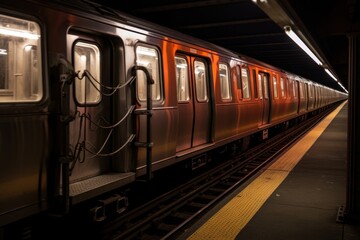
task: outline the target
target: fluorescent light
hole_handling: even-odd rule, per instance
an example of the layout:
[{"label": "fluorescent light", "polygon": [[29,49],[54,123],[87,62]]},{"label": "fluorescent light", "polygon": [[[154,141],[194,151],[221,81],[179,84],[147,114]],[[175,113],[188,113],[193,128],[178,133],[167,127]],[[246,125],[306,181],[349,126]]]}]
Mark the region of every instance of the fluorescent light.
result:
[{"label": "fluorescent light", "polygon": [[36,34],[31,33],[26,31],[22,31],[16,30],[5,28],[0,28],[0,34],[4,35],[8,35],[10,36],[26,38],[31,39],[38,40],[40,36]]},{"label": "fluorescent light", "polygon": [[331,72],[328,68],[324,68],[325,72],[330,76],[339,84],[341,88],[343,88],[346,93],[348,93],[348,92],[345,88],[337,79]]},{"label": "fluorescent light", "polygon": [[0,49],[0,55],[7,55],[7,50],[5,49]]},{"label": "fluorescent light", "polygon": [[341,87],[343,88],[346,93],[348,93],[348,92],[343,85],[339,82],[337,82],[340,86]]},{"label": "fluorescent light", "polygon": [[314,54],[305,44],[295,33],[291,28],[290,26],[285,26],[284,29],[286,34],[299,46],[319,65],[322,65],[322,63]]},{"label": "fluorescent light", "polygon": [[329,69],[325,68],[324,67],[325,72],[336,81],[338,81],[336,77],[331,73]]},{"label": "fluorescent light", "polygon": [[343,88],[346,93],[348,93],[348,92],[345,88],[337,79],[331,72],[328,68],[324,68],[325,72],[335,80],[341,88]]},{"label": "fluorescent light", "polygon": [[28,45],[24,47],[24,50],[28,52],[32,49],[32,45]]}]

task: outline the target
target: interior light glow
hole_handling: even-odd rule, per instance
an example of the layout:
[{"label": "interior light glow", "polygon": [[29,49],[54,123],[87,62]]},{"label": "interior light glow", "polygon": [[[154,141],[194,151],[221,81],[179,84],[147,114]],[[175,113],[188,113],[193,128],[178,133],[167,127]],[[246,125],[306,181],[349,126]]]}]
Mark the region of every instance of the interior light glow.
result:
[{"label": "interior light glow", "polygon": [[7,50],[5,49],[0,49],[0,55],[7,55]]},{"label": "interior light glow", "polygon": [[138,65],[147,66],[149,65],[149,61],[143,60],[144,61],[140,60],[136,60],[136,62]]},{"label": "interior light glow", "polygon": [[27,52],[31,50],[32,48],[32,46],[30,45],[28,45],[24,47],[25,51],[27,51]]},{"label": "interior light glow", "polygon": [[185,69],[187,68],[187,65],[185,64],[176,64],[177,69],[178,68]]},{"label": "interior light glow", "polygon": [[285,26],[284,29],[286,34],[299,46],[319,65],[322,65],[322,63],[315,55],[306,45],[295,33],[291,28],[290,26]]},{"label": "interior light glow", "polygon": [[40,36],[36,34],[31,33],[26,31],[22,31],[6,28],[0,28],[0,34],[10,36],[26,38],[31,39],[38,40]]},{"label": "interior light glow", "polygon": [[149,51],[137,49],[137,53],[143,55],[154,57],[156,57],[157,56],[155,52],[153,51]]},{"label": "interior light glow", "polygon": [[325,68],[324,68],[326,73],[336,81],[338,81],[336,77],[331,73],[329,69]]}]

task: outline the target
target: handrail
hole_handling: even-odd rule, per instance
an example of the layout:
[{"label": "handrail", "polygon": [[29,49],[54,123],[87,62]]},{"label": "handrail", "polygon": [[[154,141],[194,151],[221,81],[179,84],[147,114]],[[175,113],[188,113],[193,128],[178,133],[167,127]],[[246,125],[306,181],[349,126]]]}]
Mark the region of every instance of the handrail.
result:
[{"label": "handrail", "polygon": [[138,147],[146,147],[146,161],[147,171],[146,169],[147,180],[150,180],[152,177],[152,146],[153,146],[151,134],[151,128],[152,106],[152,97],[151,84],[154,84],[154,81],[151,76],[147,68],[143,66],[141,66],[135,65],[132,69],[132,75],[136,77],[136,71],[140,70],[144,72],[146,76],[147,84],[146,91],[147,89],[147,96],[146,100],[147,104],[147,111],[143,112],[140,113],[142,114],[146,114],[147,118],[146,127],[147,131],[146,138],[146,143],[136,142],[133,144]]}]

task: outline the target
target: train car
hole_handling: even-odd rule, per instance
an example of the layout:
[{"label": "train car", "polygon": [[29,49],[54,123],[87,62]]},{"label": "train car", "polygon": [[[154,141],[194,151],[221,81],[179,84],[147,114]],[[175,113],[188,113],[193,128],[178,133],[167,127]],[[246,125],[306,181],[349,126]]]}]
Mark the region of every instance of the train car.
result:
[{"label": "train car", "polygon": [[299,119],[328,105],[346,98],[345,94],[255,60],[154,24],[149,23],[88,1],[77,1],[13,0],[0,3],[0,189],[0,227],[5,228],[9,224],[52,209],[59,209],[64,215],[85,201],[93,200],[97,203],[90,209],[96,221],[105,219],[105,204],[116,204],[116,212],[122,212],[128,204],[126,196],[116,192],[105,200],[102,195],[122,188],[141,178],[150,179],[155,171],[188,160],[194,169],[206,163],[209,151],[235,143],[245,149],[253,135],[259,134],[266,140],[270,128]]}]

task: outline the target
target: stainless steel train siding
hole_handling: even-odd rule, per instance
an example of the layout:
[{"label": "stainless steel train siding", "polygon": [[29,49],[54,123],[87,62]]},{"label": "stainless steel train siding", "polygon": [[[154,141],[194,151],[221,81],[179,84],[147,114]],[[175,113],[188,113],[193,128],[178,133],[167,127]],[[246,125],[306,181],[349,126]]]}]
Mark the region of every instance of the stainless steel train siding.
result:
[{"label": "stainless steel train siding", "polygon": [[[199,155],[205,156],[208,151],[260,132],[266,137],[270,127],[303,118],[310,112],[314,113],[332,103],[345,99],[347,95],[311,81],[238,54],[150,23],[83,1],[65,1],[59,2],[14,0],[0,3],[0,193],[0,226],[5,225],[49,209],[60,208],[64,214],[78,204],[128,184],[143,176],[150,178],[154,171]],[[110,200],[118,202],[120,213],[127,204],[126,196],[117,195]],[[103,207],[92,209],[101,220]]]}]

